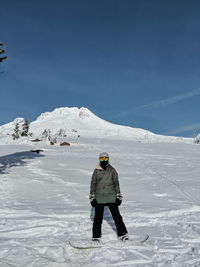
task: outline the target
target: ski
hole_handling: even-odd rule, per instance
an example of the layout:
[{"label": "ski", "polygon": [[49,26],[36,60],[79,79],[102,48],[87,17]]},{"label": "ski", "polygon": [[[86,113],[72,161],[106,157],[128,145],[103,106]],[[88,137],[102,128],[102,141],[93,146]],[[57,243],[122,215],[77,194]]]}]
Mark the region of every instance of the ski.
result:
[{"label": "ski", "polygon": [[149,239],[149,235],[147,233],[142,240],[141,238],[140,242],[139,240],[140,243],[144,243]]},{"label": "ski", "polygon": [[134,237],[134,238],[130,236],[128,240],[123,240],[125,241],[121,240],[122,243],[130,243],[139,244],[137,245],[142,244],[143,244],[149,239],[149,235],[147,233],[145,236],[139,237]]},{"label": "ski", "polygon": [[87,250],[100,248],[103,246],[101,244],[97,245],[96,244],[86,245],[79,245],[81,246],[77,245],[76,245],[69,241],[69,244],[72,248],[82,250]]}]

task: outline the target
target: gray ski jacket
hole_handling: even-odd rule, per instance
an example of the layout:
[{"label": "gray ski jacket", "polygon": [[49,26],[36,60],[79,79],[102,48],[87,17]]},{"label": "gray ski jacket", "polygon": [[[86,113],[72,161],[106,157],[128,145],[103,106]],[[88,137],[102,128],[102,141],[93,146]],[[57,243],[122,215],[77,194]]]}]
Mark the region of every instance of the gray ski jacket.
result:
[{"label": "gray ski jacket", "polygon": [[94,171],[92,176],[90,190],[90,195],[94,195],[95,198],[98,204],[102,204],[115,203],[116,201],[117,194],[120,194],[120,189],[118,177],[118,174],[114,168],[109,164],[106,170],[102,169],[99,164]]}]

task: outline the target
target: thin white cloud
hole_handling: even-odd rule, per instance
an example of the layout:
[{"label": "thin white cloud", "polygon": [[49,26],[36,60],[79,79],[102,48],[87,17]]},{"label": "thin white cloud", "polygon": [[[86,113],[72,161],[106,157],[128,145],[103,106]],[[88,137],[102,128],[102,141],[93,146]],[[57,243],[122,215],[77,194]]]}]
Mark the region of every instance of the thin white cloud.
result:
[{"label": "thin white cloud", "polygon": [[178,95],[165,99],[161,99],[163,100],[156,101],[152,103],[140,106],[133,109],[130,109],[126,111],[124,111],[117,115],[117,117],[123,117],[135,111],[144,109],[148,109],[161,107],[176,103],[185,99],[190,98],[195,96],[200,95],[200,88],[198,88],[183,94]]},{"label": "thin white cloud", "polygon": [[168,105],[173,104],[175,103],[183,100],[200,94],[200,88],[198,88],[184,94],[177,95],[170,98],[165,99],[161,100],[145,105],[141,106],[135,109],[151,108],[155,108],[160,106],[164,106]]},{"label": "thin white cloud", "polygon": [[[191,131],[199,130],[200,133],[200,123],[194,123],[196,124],[192,124],[177,128],[174,129],[167,133],[168,134],[173,134],[171,135],[180,133],[184,132]],[[197,132],[198,134],[198,131]]]}]

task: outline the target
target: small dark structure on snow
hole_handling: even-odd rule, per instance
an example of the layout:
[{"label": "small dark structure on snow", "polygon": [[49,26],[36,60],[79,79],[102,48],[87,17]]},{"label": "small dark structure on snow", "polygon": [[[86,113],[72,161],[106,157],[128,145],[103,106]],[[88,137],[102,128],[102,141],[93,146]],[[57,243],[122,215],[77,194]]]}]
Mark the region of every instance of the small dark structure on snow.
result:
[{"label": "small dark structure on snow", "polygon": [[60,146],[70,146],[70,143],[66,142],[62,142],[61,144],[60,142]]},{"label": "small dark structure on snow", "polygon": [[41,140],[39,139],[35,139],[31,140],[31,142],[41,142]]}]

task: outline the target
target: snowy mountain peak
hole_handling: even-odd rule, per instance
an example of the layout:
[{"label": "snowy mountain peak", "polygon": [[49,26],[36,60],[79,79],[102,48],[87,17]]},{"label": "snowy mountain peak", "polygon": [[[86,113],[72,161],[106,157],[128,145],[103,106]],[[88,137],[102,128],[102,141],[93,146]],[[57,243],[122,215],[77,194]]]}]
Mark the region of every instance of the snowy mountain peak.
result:
[{"label": "snowy mountain peak", "polygon": [[[164,136],[153,134],[152,132],[142,129],[119,125],[111,123],[100,118],[93,113],[87,108],[83,107],[62,107],[52,110],[54,111],[42,113],[36,120],[30,123],[29,132],[31,134],[31,138],[42,139],[48,134],[53,138],[61,137],[61,136],[66,138],[73,137],[95,138],[118,139],[132,140],[140,142],[159,142],[157,141],[166,142],[191,142],[191,140],[175,137]],[[13,122],[0,126],[0,138],[2,141],[1,143],[5,143],[5,136],[7,141],[7,139],[12,138],[13,131],[17,122],[21,128],[25,120],[22,118],[16,118]]]},{"label": "snowy mountain peak", "polygon": [[81,107],[82,108],[74,107],[60,107],[62,108],[58,108],[54,109],[52,112],[46,112],[41,114],[37,119],[37,121],[39,121],[48,120],[56,117],[60,117],[69,116],[78,117],[81,119],[87,118],[92,116],[96,116],[87,108]]},{"label": "snowy mountain peak", "polygon": [[25,119],[23,118],[19,117],[15,119],[12,123],[14,124],[18,123],[21,124],[25,122]]},{"label": "snowy mountain peak", "polygon": [[54,109],[52,112],[46,112],[41,114],[35,121],[31,123],[31,128],[33,132],[38,131],[42,132],[46,129],[50,129],[54,133],[61,129],[68,133],[68,136],[75,132],[81,134],[84,136],[96,137],[102,135],[109,134],[113,135],[114,130],[117,134],[117,127],[122,127],[126,128],[126,127],[113,124],[106,121],[100,118],[93,113],[87,108],[81,107],[82,108],[74,107],[63,107]]}]

